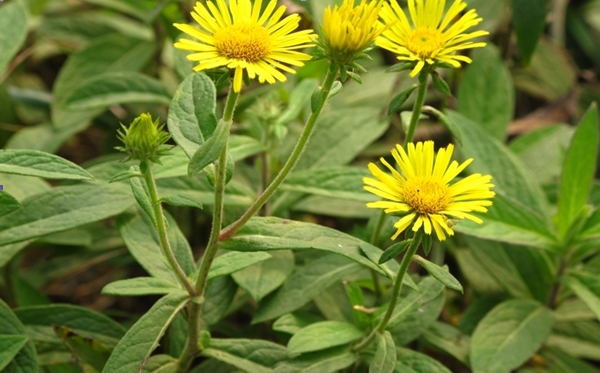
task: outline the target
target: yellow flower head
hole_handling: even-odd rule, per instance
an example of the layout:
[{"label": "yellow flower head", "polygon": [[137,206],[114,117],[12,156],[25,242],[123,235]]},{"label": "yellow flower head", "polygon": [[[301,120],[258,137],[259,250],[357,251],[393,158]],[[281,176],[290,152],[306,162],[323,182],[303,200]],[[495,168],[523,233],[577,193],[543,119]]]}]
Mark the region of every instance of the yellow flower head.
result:
[{"label": "yellow flower head", "polygon": [[206,1],[207,5],[197,2],[191,15],[201,28],[183,24],[173,25],[198,41],[183,39],[174,44],[176,48],[196,52],[187,56],[188,60],[200,62],[193,70],[198,71],[224,66],[235,70],[233,89],[238,93],[241,89],[244,69],[251,80],[258,77],[260,83],[266,82],[273,84],[277,80],[286,82],[286,77],[281,71],[296,73],[287,65],[304,66],[302,61],[311,60],[310,55],[295,50],[313,46],[310,39],[315,36],[312,30],[293,32],[299,25],[300,15],[294,14],[281,19],[287,8],[281,5],[276,11],[277,0],[271,0],[261,15],[262,0],[256,0],[252,6],[251,0],[229,0],[229,5],[223,0],[216,0],[216,6],[214,1]]},{"label": "yellow flower head", "polygon": [[471,58],[456,54],[457,51],[471,48],[484,47],[487,43],[481,42],[474,42],[470,40],[490,33],[486,31],[477,31],[469,33],[463,33],[468,29],[482,22],[473,8],[457,19],[461,11],[465,9],[467,5],[463,0],[455,0],[444,16],[445,0],[408,0],[408,8],[411,20],[410,22],[396,0],[390,0],[390,3],[385,3],[379,15],[383,24],[392,24],[389,30],[384,31],[382,35],[376,40],[376,44],[397,54],[399,60],[417,62],[409,76],[415,76],[420,72],[426,63],[431,65],[437,62],[445,63],[455,67],[460,67],[462,62],[471,63]]},{"label": "yellow flower head", "polygon": [[382,0],[374,0],[367,4],[367,0],[361,0],[360,5],[354,6],[355,0],[345,0],[341,6],[336,5],[332,10],[329,5],[324,12],[323,25],[324,43],[327,57],[334,62],[344,65],[352,61],[356,54],[371,45],[375,38],[379,36],[386,26],[378,22],[378,14],[381,8]]},{"label": "yellow flower head", "polygon": [[387,213],[406,213],[394,226],[398,230],[391,239],[395,238],[412,224],[412,230],[416,232],[423,226],[425,234],[431,235],[433,228],[439,240],[446,240],[446,234],[454,235],[449,218],[468,219],[480,224],[482,220],[468,212],[487,212],[486,206],[492,206],[491,198],[496,194],[489,189],[493,187],[490,175],[473,174],[455,183],[449,183],[472,162],[471,158],[459,165],[456,161],[452,161],[453,145],[440,149],[435,157],[433,141],[408,143],[408,154],[399,144],[391,152],[400,169],[400,173],[382,157],[381,162],[388,168],[392,175],[383,172],[372,162],[368,167],[375,178],[364,178],[364,189],[388,200],[368,203],[366,207],[383,209]]}]

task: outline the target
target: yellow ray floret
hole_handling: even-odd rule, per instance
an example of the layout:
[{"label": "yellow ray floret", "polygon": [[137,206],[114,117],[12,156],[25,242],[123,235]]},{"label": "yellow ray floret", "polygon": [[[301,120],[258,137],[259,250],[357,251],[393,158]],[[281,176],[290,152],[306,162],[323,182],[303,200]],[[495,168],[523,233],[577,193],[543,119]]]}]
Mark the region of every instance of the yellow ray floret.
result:
[{"label": "yellow ray floret", "polygon": [[493,186],[490,175],[472,174],[452,184],[451,183],[473,160],[469,159],[461,164],[452,160],[453,145],[441,149],[435,154],[433,141],[408,143],[407,152],[399,144],[391,153],[400,171],[391,166],[385,159],[381,158],[383,164],[392,174],[390,175],[371,162],[368,166],[374,178],[363,177],[364,189],[386,200],[368,203],[366,207],[383,209],[387,213],[399,213],[404,215],[394,226],[397,230],[391,239],[396,239],[398,235],[412,225],[412,230],[416,232],[422,227],[425,233],[431,235],[434,230],[439,240],[445,240],[447,235],[455,234],[448,222],[449,218],[468,219],[480,224],[482,220],[469,212],[487,212],[487,207],[493,205],[491,200],[496,194],[490,190]]},{"label": "yellow ray floret", "polygon": [[339,63],[346,63],[351,61],[356,53],[360,52],[371,44],[387,27],[378,22],[378,15],[382,5],[382,0],[374,0],[367,3],[367,0],[361,0],[360,4],[354,6],[355,0],[344,0],[341,6],[335,5],[333,9],[329,6],[325,9],[323,19],[323,35],[327,46],[329,50],[330,58]]},{"label": "yellow ray floret", "polygon": [[286,6],[281,6],[276,9],[277,1],[271,0],[261,15],[262,0],[256,0],[253,5],[250,0],[229,0],[229,6],[224,0],[206,1],[206,6],[198,1],[191,15],[200,27],[182,24],[173,25],[196,40],[182,39],[174,44],[176,48],[195,52],[187,56],[188,60],[199,62],[194,71],[200,71],[224,66],[235,71],[233,88],[238,93],[241,89],[244,69],[251,80],[257,77],[260,83],[268,82],[272,84],[278,81],[285,81],[286,77],[282,72],[296,73],[290,66],[303,66],[303,61],[311,60],[311,56],[296,50],[313,46],[311,39],[315,36],[312,30],[293,32],[299,26],[300,16],[296,13],[281,19],[286,10]]},{"label": "yellow ray floret", "polygon": [[430,65],[439,62],[445,63],[455,67],[460,67],[462,62],[470,63],[471,59],[465,56],[457,55],[456,51],[486,46],[485,42],[472,42],[473,39],[489,34],[487,31],[477,31],[464,33],[470,28],[479,24],[482,20],[473,8],[461,16],[458,15],[468,6],[463,0],[455,0],[446,13],[444,14],[446,0],[408,0],[409,20],[405,12],[401,9],[396,0],[384,4],[380,13],[381,23],[385,25],[392,25],[376,41],[376,45],[396,53],[398,60],[416,62],[415,66],[409,75],[415,76],[422,70],[426,63]]}]

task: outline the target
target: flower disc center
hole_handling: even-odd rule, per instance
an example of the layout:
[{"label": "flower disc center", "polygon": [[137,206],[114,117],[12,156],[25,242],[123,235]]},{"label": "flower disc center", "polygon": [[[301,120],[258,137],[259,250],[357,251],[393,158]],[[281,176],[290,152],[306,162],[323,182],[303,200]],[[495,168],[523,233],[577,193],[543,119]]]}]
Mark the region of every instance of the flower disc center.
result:
[{"label": "flower disc center", "polygon": [[440,49],[444,48],[444,40],[441,32],[437,29],[421,28],[412,31],[407,37],[406,42],[406,47],[408,50],[422,59],[426,59],[434,57]]},{"label": "flower disc center", "polygon": [[270,53],[272,48],[271,37],[268,31],[263,27],[259,25],[251,23],[239,23],[216,31],[213,36],[215,41],[215,46],[220,55],[233,59],[243,60],[249,62],[255,62],[262,59]]},{"label": "flower disc center", "polygon": [[434,179],[431,177],[416,176],[407,180],[403,188],[403,193],[404,201],[417,212],[421,214],[436,214],[444,210],[452,200],[450,190],[448,186],[440,180]]}]

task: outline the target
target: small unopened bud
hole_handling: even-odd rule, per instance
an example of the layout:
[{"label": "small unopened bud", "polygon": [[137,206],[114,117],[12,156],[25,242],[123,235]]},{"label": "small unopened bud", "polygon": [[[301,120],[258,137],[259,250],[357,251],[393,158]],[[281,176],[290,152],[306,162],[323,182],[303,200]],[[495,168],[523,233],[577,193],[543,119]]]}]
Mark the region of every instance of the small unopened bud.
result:
[{"label": "small unopened bud", "polygon": [[123,161],[134,159],[144,162],[149,161],[161,164],[159,157],[167,155],[172,146],[164,144],[170,139],[170,135],[165,131],[163,131],[164,124],[159,126],[159,120],[153,121],[150,114],[146,113],[137,117],[128,128],[121,124],[122,129],[119,130],[117,137],[123,142],[124,147],[119,146],[114,148],[129,154]]}]

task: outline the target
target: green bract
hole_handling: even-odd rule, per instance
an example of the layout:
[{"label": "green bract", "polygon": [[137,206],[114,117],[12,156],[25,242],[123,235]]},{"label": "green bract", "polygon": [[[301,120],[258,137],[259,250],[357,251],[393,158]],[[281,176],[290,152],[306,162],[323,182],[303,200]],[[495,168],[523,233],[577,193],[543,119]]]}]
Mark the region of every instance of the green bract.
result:
[{"label": "green bract", "polygon": [[159,157],[167,155],[172,146],[164,144],[170,139],[170,135],[165,131],[163,131],[164,124],[159,126],[159,120],[153,121],[151,115],[146,113],[139,116],[135,119],[127,129],[122,123],[117,137],[123,142],[124,146],[115,147],[115,149],[128,153],[128,156],[122,161],[126,161],[133,159],[143,162],[150,161],[156,163],[161,164]]}]

